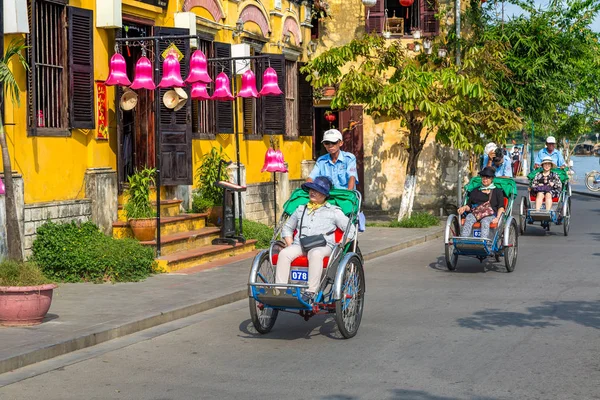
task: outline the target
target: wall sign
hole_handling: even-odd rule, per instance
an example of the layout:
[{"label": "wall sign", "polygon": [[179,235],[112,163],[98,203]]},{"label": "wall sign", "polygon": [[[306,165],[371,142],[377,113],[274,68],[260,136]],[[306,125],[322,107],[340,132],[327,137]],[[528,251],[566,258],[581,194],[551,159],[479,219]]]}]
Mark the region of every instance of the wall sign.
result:
[{"label": "wall sign", "polygon": [[96,82],[97,92],[97,119],[96,140],[108,140],[108,118],[107,95],[107,90],[106,86],[104,82]]},{"label": "wall sign", "polygon": [[137,0],[140,2],[154,6],[160,7],[164,9],[166,9],[168,6],[168,0]]}]

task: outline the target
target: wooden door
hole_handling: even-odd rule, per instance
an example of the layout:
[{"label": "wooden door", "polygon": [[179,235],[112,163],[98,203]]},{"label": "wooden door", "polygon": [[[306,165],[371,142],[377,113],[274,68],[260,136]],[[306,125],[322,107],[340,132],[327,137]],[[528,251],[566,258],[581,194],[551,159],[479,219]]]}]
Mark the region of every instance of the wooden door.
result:
[{"label": "wooden door", "polygon": [[[165,107],[162,100],[168,89],[158,89],[159,96],[155,101],[160,101],[160,110],[158,127],[160,148],[160,162],[161,184],[166,185],[191,185],[193,180],[192,165],[192,140],[191,107],[192,101],[188,99],[184,107],[176,112]],[[182,78],[186,79],[190,55],[189,39],[177,40],[171,40],[167,38],[159,41],[157,55],[160,61],[160,71],[157,83],[162,77],[162,52],[173,43],[177,46],[184,56],[180,63]],[[154,36],[160,36],[189,35],[188,30],[179,28],[154,27]],[[189,87],[185,89],[189,97]]]},{"label": "wooden door", "polygon": [[344,142],[342,150],[351,153],[355,155],[357,163],[357,170],[359,181],[357,188],[360,191],[364,199],[364,159],[363,136],[363,106],[351,106],[349,109],[339,112],[339,129],[342,133]]}]

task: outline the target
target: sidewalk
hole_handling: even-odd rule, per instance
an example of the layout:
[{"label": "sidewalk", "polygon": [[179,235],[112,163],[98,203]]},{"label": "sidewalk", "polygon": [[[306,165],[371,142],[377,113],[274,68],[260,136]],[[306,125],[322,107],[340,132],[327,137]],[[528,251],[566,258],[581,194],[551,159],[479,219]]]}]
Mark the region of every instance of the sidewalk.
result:
[{"label": "sidewalk", "polygon": [[[251,255],[237,256],[207,264],[175,274],[156,275],[137,283],[103,284],[63,284],[54,291],[53,302],[46,321],[38,326],[23,328],[0,327],[0,374],[6,372],[162,324],[247,298],[247,284],[252,258],[256,252]],[[441,222],[437,227],[419,229],[385,228],[368,227],[360,238],[360,246],[368,268],[373,264],[369,260],[431,240],[440,240],[440,255],[442,250],[441,239],[444,226]]]}]

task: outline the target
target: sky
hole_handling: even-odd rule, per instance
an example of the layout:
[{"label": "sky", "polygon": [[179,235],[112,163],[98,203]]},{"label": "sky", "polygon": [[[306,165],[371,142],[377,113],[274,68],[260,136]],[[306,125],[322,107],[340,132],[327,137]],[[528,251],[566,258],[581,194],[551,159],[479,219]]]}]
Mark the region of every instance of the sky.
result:
[{"label": "sky", "polygon": [[[513,4],[505,3],[505,19],[513,15],[519,15],[523,13],[523,10],[519,7]],[[600,16],[595,19],[591,26],[591,29],[596,32],[600,32]],[[536,5],[540,6],[544,6],[548,4],[548,0],[535,0]]]}]

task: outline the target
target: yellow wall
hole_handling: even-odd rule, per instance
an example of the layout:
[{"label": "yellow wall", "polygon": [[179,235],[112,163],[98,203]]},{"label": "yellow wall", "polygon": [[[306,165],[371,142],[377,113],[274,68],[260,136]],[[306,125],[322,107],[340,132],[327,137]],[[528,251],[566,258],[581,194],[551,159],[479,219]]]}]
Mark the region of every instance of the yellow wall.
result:
[{"label": "yellow wall", "polygon": [[[107,97],[109,105],[109,141],[97,141],[95,130],[73,130],[71,137],[61,138],[41,137],[35,138],[27,136],[27,87],[25,71],[14,60],[10,67],[16,76],[21,90],[21,106],[15,106],[7,99],[6,106],[7,139],[14,169],[23,175],[26,203],[76,199],[85,197],[84,178],[87,168],[102,167],[117,168],[117,151],[114,88],[108,87]],[[260,173],[264,159],[264,155],[269,146],[269,137],[265,136],[262,141],[244,141],[240,134],[240,147],[241,161],[247,167],[247,183],[268,181],[271,177],[266,173]],[[108,62],[114,51],[114,29],[94,29],[94,67],[96,80],[104,81],[108,76]],[[183,5],[183,0],[171,0],[165,14],[161,9],[131,0],[123,0],[123,13],[155,20],[156,26],[174,26],[173,12]],[[311,159],[312,138],[302,138],[297,141],[283,141],[281,134],[273,137],[283,152],[290,169],[290,179],[300,179],[300,162],[304,159]],[[225,21],[216,21],[224,27],[216,34],[215,41],[233,43],[240,43],[240,38],[232,39],[231,30],[244,7],[249,4],[260,5],[253,0],[238,2],[221,1],[227,17]],[[216,140],[193,140],[193,167],[195,172],[199,166],[201,156],[213,146],[223,146],[230,158],[235,160],[234,135],[218,135]],[[274,43],[281,40],[284,17],[269,16],[272,30],[270,40]],[[96,0],[71,0],[68,5],[88,9],[95,9]],[[201,7],[194,7],[193,12],[207,19],[211,15]],[[249,22],[243,27],[248,31],[261,32],[256,24]],[[277,46],[266,44],[264,52],[281,53]],[[297,15],[288,11],[289,3],[283,0],[282,14]],[[5,46],[17,35],[5,35]],[[302,28],[304,37],[310,37],[306,29]],[[293,10],[302,9],[294,5]],[[194,173],[194,183],[198,179]],[[241,130],[241,112],[239,125]],[[272,8],[272,3],[267,6]]]}]

